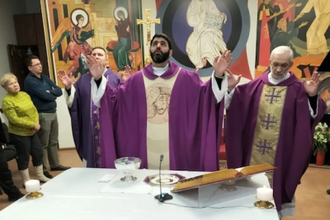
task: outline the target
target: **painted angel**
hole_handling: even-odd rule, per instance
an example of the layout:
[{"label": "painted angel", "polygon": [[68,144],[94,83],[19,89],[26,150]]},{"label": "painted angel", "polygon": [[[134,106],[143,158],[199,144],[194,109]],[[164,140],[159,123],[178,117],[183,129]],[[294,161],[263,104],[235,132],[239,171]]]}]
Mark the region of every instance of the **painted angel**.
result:
[{"label": "painted angel", "polygon": [[83,30],[88,24],[88,15],[85,11],[81,9],[77,9],[75,12],[79,11],[81,13],[72,14],[70,19],[66,18],[61,22],[54,35],[52,39],[52,52],[54,52],[60,45],[63,39],[70,36],[70,41],[64,53],[63,61],[66,63],[70,57],[73,61],[72,66],[68,69],[67,73],[74,76],[76,78],[80,75],[87,73],[89,71],[86,64],[86,56],[92,52],[92,48],[87,41],[90,37],[94,36],[94,29],[87,31]]}]

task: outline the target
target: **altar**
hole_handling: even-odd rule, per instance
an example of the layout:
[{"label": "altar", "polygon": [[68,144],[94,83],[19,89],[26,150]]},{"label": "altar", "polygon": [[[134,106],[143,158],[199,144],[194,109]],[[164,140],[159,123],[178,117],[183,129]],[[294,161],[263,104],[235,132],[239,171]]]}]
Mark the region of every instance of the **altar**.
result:
[{"label": "altar", "polygon": [[[278,220],[278,215],[276,209],[260,209],[254,206],[256,199],[255,195],[248,196],[244,195],[237,199],[223,202],[200,208],[197,207],[193,204],[197,201],[186,192],[182,193],[174,193],[170,192],[170,187],[163,187],[163,192],[169,192],[174,198],[163,203],[156,200],[154,196],[160,193],[159,185],[151,186],[145,182],[145,177],[158,174],[158,170],[137,170],[133,175],[137,177],[137,181],[132,183],[124,183],[118,187],[119,180],[123,175],[114,169],[72,168],[57,176],[50,181],[41,186],[41,191],[45,196],[35,200],[29,200],[24,197],[17,201],[0,212],[0,219],[12,220],[31,219],[35,220],[76,219],[82,220],[99,219],[113,219],[117,220],[140,219],[155,219],[159,220],[178,219],[186,219],[195,220],[204,219],[211,220],[228,219],[239,220],[243,219],[260,220]],[[183,176],[187,178],[203,174],[203,172],[171,171],[163,171],[163,173],[175,173]],[[252,180],[260,185],[269,186],[267,177],[263,174],[259,174],[252,177]],[[107,175],[113,178],[108,182],[101,182],[101,178]]]}]

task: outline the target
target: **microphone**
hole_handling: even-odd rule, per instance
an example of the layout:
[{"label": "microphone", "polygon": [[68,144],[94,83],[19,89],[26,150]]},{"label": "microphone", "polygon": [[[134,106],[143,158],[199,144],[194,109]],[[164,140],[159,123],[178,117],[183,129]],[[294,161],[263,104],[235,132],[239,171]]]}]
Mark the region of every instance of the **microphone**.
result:
[{"label": "microphone", "polygon": [[165,155],[160,155],[159,173],[159,180],[160,190],[160,194],[155,196],[155,200],[156,199],[161,202],[165,202],[164,201],[173,199],[173,196],[168,193],[162,193],[161,178],[161,166],[164,156]]}]

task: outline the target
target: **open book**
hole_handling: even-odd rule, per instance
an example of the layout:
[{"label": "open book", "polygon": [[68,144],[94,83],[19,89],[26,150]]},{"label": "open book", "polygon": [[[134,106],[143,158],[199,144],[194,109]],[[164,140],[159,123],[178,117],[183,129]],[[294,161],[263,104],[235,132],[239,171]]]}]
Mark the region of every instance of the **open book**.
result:
[{"label": "open book", "polygon": [[260,173],[272,171],[276,168],[271,165],[266,163],[265,164],[253,165],[244,167],[239,171],[235,169],[229,169],[217,171],[194,177],[186,179],[181,180],[176,184],[172,190],[172,192],[177,192],[184,191],[200,187],[201,186],[209,185],[222,182],[224,181],[233,180],[240,177],[248,176]]}]

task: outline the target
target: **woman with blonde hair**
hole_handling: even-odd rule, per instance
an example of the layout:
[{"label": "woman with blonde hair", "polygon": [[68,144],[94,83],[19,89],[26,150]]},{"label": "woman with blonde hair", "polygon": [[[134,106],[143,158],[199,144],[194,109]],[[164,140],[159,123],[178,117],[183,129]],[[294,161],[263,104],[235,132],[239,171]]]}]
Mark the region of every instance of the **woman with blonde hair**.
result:
[{"label": "woman with blonde hair", "polygon": [[42,182],[46,182],[50,180],[43,175],[43,166],[42,164],[43,152],[41,144],[36,132],[40,129],[38,113],[31,99],[27,93],[20,91],[20,86],[15,75],[11,73],[7,73],[1,78],[0,83],[3,88],[8,92],[2,102],[2,110],[8,119],[9,125],[9,132],[11,143],[15,145],[17,153],[17,164],[23,180],[23,183],[30,179],[28,167],[30,154],[32,157],[32,162],[35,168],[37,178]]}]

